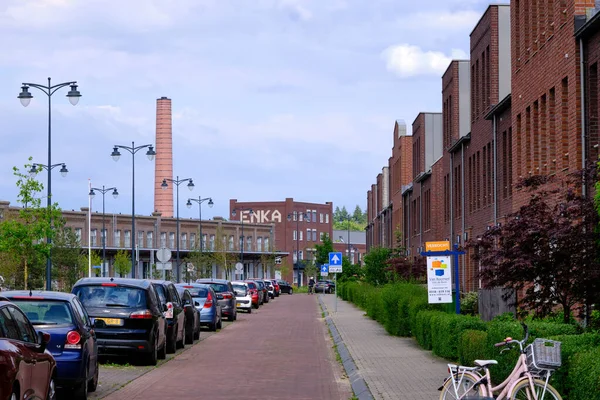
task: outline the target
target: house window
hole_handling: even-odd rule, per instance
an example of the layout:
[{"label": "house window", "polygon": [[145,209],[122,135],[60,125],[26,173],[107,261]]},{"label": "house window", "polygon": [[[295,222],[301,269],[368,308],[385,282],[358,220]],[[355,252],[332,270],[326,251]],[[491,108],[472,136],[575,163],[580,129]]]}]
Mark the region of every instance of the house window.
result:
[{"label": "house window", "polygon": [[264,245],[265,251],[270,251],[270,250],[269,243],[270,245],[269,239],[267,236],[264,240]]},{"label": "house window", "polygon": [[196,247],[196,235],[195,233],[191,233],[190,236],[190,243],[191,249],[195,249]]},{"label": "house window", "polygon": [[81,244],[82,234],[82,228],[76,228],[75,230],[76,236],[80,244]]},{"label": "house window", "polygon": [[262,239],[261,237],[257,237],[256,244],[257,250],[258,252],[262,252]]},{"label": "house window", "polygon": [[167,239],[166,232],[161,232],[160,235],[160,244],[162,248],[168,247],[167,246]]},{"label": "house window", "polygon": [[144,243],[144,231],[138,231],[138,238],[137,243],[139,247],[143,247]]},{"label": "house window", "polygon": [[131,231],[127,230],[125,230],[124,235],[124,247],[130,247],[131,245]]},{"label": "house window", "polygon": [[323,242],[321,241],[323,241],[324,232],[321,232],[320,235],[319,241]]},{"label": "house window", "polygon": [[[293,213],[293,217],[292,219],[293,221],[297,221],[298,215],[298,214],[295,210]],[[300,217],[302,217],[301,215]]]},{"label": "house window", "polygon": [[120,230],[116,230],[114,233],[114,246],[117,247],[121,247],[121,232]]},{"label": "house window", "polygon": [[312,212],[312,217],[311,221],[316,222],[317,220],[317,212],[318,211],[314,210]]},{"label": "house window", "polygon": [[315,229],[312,230],[313,235],[312,236],[312,240],[316,242],[317,240],[317,230]]},{"label": "house window", "polygon": [[325,222],[324,221],[324,214],[322,213],[320,213],[319,218],[320,216],[319,221],[321,223]]},{"label": "house window", "polygon": [[310,241],[311,239],[311,229],[307,229],[306,232],[307,241]]},{"label": "house window", "polygon": [[327,214],[329,213],[325,214],[325,223],[328,224],[329,224],[329,214]]},{"label": "house window", "polygon": [[252,236],[248,236],[247,235],[246,240],[247,251],[253,251],[252,248]]},{"label": "house window", "polygon": [[230,250],[234,250],[234,237],[235,236],[231,235],[229,237],[229,242],[228,249]]},{"label": "house window", "polygon": [[215,235],[213,234],[214,235],[210,235],[210,250],[214,251],[215,247]]},{"label": "house window", "polygon": [[303,231],[299,231],[299,240],[302,241],[303,239]]},{"label": "house window", "polygon": [[146,246],[148,248],[153,248],[153,232],[151,231],[150,230],[147,234],[146,239],[147,237]]},{"label": "house window", "polygon": [[97,244],[97,229],[93,229],[92,231],[91,229],[91,246],[96,246]]},{"label": "house window", "polygon": [[187,237],[187,233],[182,233],[181,236],[181,247],[184,249],[188,249]]},{"label": "house window", "polygon": [[297,232],[295,229],[293,232],[293,240],[297,240]]},{"label": "house window", "polygon": [[102,244],[105,245],[106,243],[107,230],[106,229],[102,229],[104,230],[101,230],[101,236]]},{"label": "house window", "polygon": [[202,249],[206,249],[207,247],[207,234],[203,234],[202,239]]}]

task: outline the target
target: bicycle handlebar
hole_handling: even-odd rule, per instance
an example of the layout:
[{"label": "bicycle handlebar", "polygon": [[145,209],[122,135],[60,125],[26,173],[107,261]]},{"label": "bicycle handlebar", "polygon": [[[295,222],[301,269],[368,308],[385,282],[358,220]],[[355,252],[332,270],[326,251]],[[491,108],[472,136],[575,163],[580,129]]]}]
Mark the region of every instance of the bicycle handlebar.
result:
[{"label": "bicycle handlebar", "polygon": [[524,339],[520,341],[519,340],[515,340],[509,337],[508,337],[502,342],[500,342],[493,345],[496,347],[501,347],[506,346],[510,344],[519,344],[522,349],[523,345],[528,341],[529,335],[528,327],[525,323],[521,322],[521,324],[524,330]]}]

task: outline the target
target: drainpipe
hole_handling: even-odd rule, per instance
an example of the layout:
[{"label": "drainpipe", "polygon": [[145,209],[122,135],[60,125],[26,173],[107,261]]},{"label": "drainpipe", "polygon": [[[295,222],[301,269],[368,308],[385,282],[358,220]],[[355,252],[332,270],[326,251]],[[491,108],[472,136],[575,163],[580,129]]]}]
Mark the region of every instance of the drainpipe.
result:
[{"label": "drainpipe", "polygon": [[493,183],[493,200],[494,198],[493,205],[493,225],[496,226],[497,224],[498,207],[497,200],[497,118],[494,113],[493,120]]},{"label": "drainpipe", "polygon": [[424,246],[423,245],[423,231],[422,226],[423,216],[422,209],[423,211],[422,203],[423,205],[422,192],[422,181],[419,183],[420,187],[420,200],[419,204],[420,216],[419,221],[420,243],[420,247]]},{"label": "drainpipe", "polygon": [[454,243],[455,237],[454,238],[453,219],[454,215],[453,214],[453,162],[453,155],[454,154],[450,153],[450,162],[449,185],[449,190],[450,196],[449,194],[450,222],[450,243]]},{"label": "drainpipe", "polygon": [[[461,217],[463,241],[464,241],[465,225],[465,175],[464,152],[464,141],[461,145],[461,206]],[[462,279],[462,287],[465,288],[466,286],[465,274],[466,270],[465,265],[466,255],[462,255],[462,269],[461,273]]]},{"label": "drainpipe", "polygon": [[[584,54],[583,39],[579,38],[580,64],[580,75],[581,97],[581,135],[582,169],[584,169],[586,165],[586,137],[585,133],[586,131],[585,92],[585,67]],[[582,194],[585,198],[586,194],[586,184],[585,179],[582,185]]]}]

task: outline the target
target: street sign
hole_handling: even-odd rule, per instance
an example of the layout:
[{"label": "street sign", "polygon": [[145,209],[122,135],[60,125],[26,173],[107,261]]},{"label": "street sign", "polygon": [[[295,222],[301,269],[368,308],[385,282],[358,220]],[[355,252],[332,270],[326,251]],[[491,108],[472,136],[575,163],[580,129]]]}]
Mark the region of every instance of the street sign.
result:
[{"label": "street sign", "polygon": [[322,272],[320,273],[322,277],[327,277],[328,276],[328,272]]},{"label": "street sign", "polygon": [[341,273],[342,271],[342,253],[340,252],[330,252],[329,255],[329,273]]},{"label": "street sign", "polygon": [[157,250],[156,254],[156,258],[162,263],[164,263],[168,262],[171,258],[172,254],[170,250],[166,247],[162,247]]},{"label": "street sign", "polygon": [[237,272],[237,273],[241,273],[241,272],[243,269],[243,264],[239,262],[235,264],[235,268]]},{"label": "street sign", "polygon": [[156,269],[159,270],[172,270],[172,263],[170,262],[157,262],[156,265]]},{"label": "street sign", "polygon": [[275,264],[279,265],[280,263],[281,265],[282,261],[281,257],[276,257],[275,260]]},{"label": "street sign", "polygon": [[328,274],[329,270],[329,266],[328,264],[325,264],[321,265],[321,274],[325,273],[326,274],[325,277]]}]

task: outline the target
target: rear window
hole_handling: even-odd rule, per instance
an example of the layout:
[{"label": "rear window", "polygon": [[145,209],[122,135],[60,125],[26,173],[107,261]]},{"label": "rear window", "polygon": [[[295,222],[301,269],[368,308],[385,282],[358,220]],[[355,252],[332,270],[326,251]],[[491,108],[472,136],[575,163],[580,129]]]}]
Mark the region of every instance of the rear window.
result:
[{"label": "rear window", "polygon": [[203,288],[194,287],[190,288],[186,288],[190,293],[192,297],[199,298],[207,298],[208,296],[208,290],[207,288]]},{"label": "rear window", "polygon": [[70,308],[67,302],[62,301],[42,300],[33,301],[25,300],[16,300],[10,300],[17,305],[26,315],[33,325],[56,325],[73,324],[73,316]]},{"label": "rear window", "polygon": [[86,308],[103,307],[115,307],[138,308],[146,307],[146,293],[144,289],[122,286],[107,286],[91,285],[89,286],[79,286],[74,289],[74,292]]},{"label": "rear window", "polygon": [[248,282],[247,284],[250,289],[255,289],[257,288],[255,283],[251,282]]},{"label": "rear window", "polygon": [[234,284],[232,285],[234,290],[242,291],[246,291],[247,289],[248,288],[244,285],[238,284]]},{"label": "rear window", "polygon": [[207,283],[208,285],[212,287],[214,291],[218,293],[230,291],[227,284],[213,283]]}]

